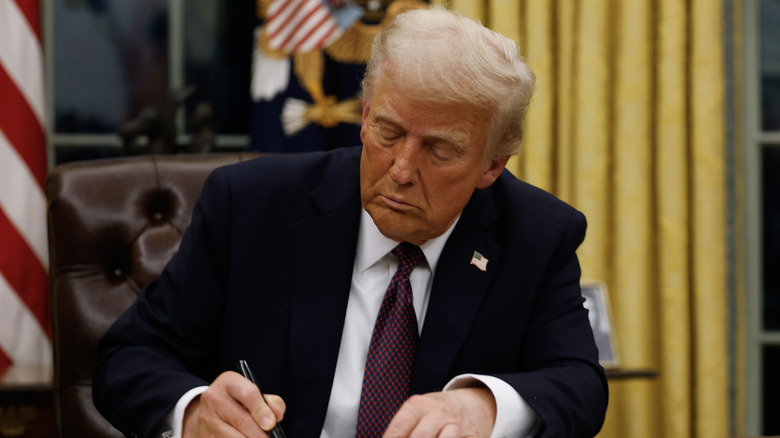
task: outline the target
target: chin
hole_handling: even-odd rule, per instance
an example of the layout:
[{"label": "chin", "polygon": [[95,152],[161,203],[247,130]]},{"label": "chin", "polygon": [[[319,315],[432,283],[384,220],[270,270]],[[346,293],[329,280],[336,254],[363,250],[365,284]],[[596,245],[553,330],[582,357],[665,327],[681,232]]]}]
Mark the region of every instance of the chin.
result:
[{"label": "chin", "polygon": [[378,207],[374,205],[366,209],[369,214],[372,218],[376,226],[383,235],[388,238],[399,242],[406,241],[413,236],[416,230],[408,226],[414,221],[405,214],[383,206]]},{"label": "chin", "polygon": [[393,227],[389,227],[381,225],[382,224],[376,223],[377,227],[382,234],[386,237],[390,239],[398,242],[402,242],[406,240],[404,236],[408,235],[400,231]]},{"label": "chin", "polygon": [[375,220],[375,223],[380,232],[386,237],[392,240],[399,242],[407,241],[410,233],[399,227],[393,224],[389,224],[385,222]]}]

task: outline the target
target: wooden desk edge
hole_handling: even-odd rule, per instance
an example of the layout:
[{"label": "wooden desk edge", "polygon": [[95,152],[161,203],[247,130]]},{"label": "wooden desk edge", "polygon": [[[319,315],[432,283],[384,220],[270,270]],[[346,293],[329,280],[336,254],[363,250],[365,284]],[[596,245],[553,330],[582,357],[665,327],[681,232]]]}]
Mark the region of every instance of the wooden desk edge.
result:
[{"label": "wooden desk edge", "polygon": [[654,378],[658,376],[658,372],[653,370],[647,369],[632,369],[610,368],[605,368],[605,372],[608,379],[622,379],[645,378]]}]

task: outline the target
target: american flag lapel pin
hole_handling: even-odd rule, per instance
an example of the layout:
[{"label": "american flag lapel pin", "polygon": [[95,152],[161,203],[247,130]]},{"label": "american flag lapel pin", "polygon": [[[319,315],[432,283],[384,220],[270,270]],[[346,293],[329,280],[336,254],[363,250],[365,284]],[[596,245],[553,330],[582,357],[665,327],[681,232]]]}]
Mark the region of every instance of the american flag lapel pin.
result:
[{"label": "american flag lapel pin", "polygon": [[486,267],[488,262],[488,259],[486,258],[480,253],[475,250],[471,259],[471,260],[470,264],[475,266],[482,271],[486,271]]}]

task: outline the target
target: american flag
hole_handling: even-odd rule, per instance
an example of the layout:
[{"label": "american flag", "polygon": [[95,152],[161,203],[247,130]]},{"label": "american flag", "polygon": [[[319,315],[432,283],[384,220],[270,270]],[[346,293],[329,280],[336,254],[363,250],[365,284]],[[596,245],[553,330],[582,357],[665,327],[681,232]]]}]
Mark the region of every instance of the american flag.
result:
[{"label": "american flag", "polygon": [[41,38],[39,0],[0,0],[0,371],[11,364],[51,364],[51,337],[48,300],[48,261],[44,183],[47,173],[43,79],[43,60]]},{"label": "american flag", "polygon": [[305,52],[326,47],[341,36],[344,31],[338,19],[323,0],[273,0],[268,8],[265,21],[265,31],[270,49],[286,53]]},{"label": "american flag", "polygon": [[474,251],[470,264],[475,266],[482,271],[486,271],[486,267],[488,262],[488,259],[484,257],[480,252]]}]

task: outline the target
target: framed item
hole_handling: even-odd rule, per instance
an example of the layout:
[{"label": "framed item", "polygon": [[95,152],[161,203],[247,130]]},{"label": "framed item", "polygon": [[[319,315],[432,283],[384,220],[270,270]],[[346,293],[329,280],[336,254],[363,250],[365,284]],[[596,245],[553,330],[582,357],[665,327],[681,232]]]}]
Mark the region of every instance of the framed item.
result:
[{"label": "framed item", "polygon": [[619,364],[614,333],[613,332],[612,317],[608,297],[606,285],[601,281],[583,280],[581,284],[581,291],[584,298],[584,306],[588,311],[588,316],[594,335],[597,347],[599,351],[599,362],[605,367],[617,367]]}]

